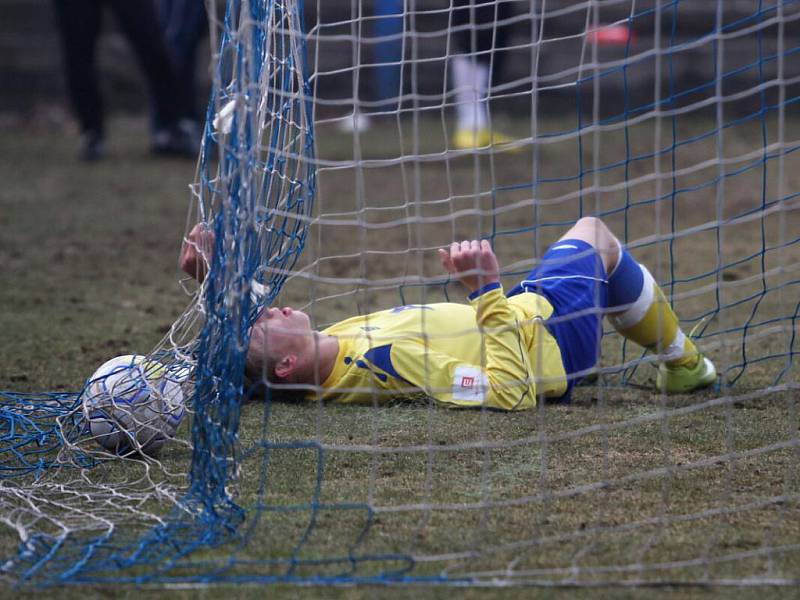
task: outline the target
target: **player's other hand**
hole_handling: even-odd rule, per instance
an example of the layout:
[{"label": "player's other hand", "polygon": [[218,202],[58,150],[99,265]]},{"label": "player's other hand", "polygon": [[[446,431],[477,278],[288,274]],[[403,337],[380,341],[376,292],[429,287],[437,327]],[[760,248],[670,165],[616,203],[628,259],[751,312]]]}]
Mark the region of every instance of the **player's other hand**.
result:
[{"label": "player's other hand", "polygon": [[192,229],[182,245],[179,262],[182,270],[202,283],[207,275],[212,257],[215,238],[213,231],[210,230],[205,223],[197,223]]},{"label": "player's other hand", "polygon": [[499,282],[499,265],[496,257],[488,240],[467,240],[460,242],[453,242],[448,250],[442,248],[438,251],[442,264],[447,271],[456,278],[472,293],[491,283]]}]

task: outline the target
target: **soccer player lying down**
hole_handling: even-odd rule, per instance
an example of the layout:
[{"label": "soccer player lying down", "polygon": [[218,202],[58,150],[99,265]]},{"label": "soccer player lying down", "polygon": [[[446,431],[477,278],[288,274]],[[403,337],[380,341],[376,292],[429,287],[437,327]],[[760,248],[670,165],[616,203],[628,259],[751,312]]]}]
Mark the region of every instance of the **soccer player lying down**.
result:
[{"label": "soccer player lying down", "polygon": [[[589,217],[581,219],[545,253],[540,265],[506,294],[500,283],[498,262],[488,240],[453,243],[448,250],[438,250],[443,267],[467,288],[469,304],[451,303],[401,306],[367,315],[351,317],[322,331],[312,331],[308,314],[289,308],[265,308],[252,327],[246,371],[251,380],[280,384],[318,386],[319,391],[307,397],[344,403],[371,403],[374,398],[390,398],[423,392],[444,405],[519,410],[535,407],[537,397],[566,401],[575,382],[592,371],[598,361],[603,315],[625,337],[658,354],[661,360],[657,377],[657,389],[670,393],[685,393],[714,384],[717,374],[711,361],[700,353],[691,339],[682,333],[676,316],[648,270],[635,261],[601,220]],[[207,270],[211,233],[198,224],[191,232],[181,254],[182,269],[202,282]]]}]

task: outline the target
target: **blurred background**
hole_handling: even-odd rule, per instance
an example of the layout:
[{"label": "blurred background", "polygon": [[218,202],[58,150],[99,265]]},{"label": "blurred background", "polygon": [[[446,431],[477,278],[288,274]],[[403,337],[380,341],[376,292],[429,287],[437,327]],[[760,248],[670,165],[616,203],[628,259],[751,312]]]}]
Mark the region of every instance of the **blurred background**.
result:
[{"label": "blurred background", "polygon": [[[404,8],[409,27],[419,33],[402,43],[406,59],[401,71],[406,93],[413,88],[423,104],[436,102],[443,89],[448,39],[449,0],[365,0],[354,4],[349,0],[305,1],[306,22],[317,34],[311,40],[309,58],[316,75],[318,112],[326,116],[344,101],[352,102],[354,85],[364,103],[380,106],[381,100],[395,96],[391,77],[374,77],[386,62],[399,73],[402,68],[386,58],[399,51],[397,40],[387,39],[396,25],[398,12]],[[502,94],[513,98],[512,102],[529,109],[531,100],[513,92],[531,88],[531,76],[554,91],[539,96],[540,108],[574,114],[574,92],[557,89],[559,84],[574,78],[575,71],[591,60],[593,51],[602,63],[654,48],[656,33],[655,1],[636,2],[637,17],[630,22],[631,46],[626,51],[627,37],[620,29],[594,37],[596,43],[587,45],[584,33],[596,21],[600,25],[622,21],[631,15],[631,2],[598,3],[598,11],[574,10],[575,0],[515,0],[508,25],[510,41],[502,78],[508,83]],[[65,120],[66,95],[55,12],[52,0],[2,0],[0,26],[0,78],[3,82],[0,113],[31,119]],[[702,88],[682,97],[682,102],[696,102],[700,95],[712,96],[716,65],[713,45],[689,43],[715,30],[718,19],[716,2],[682,2],[662,11],[659,26],[662,47],[688,45],[670,56],[671,79],[662,78],[663,94]],[[134,57],[107,5],[103,7],[103,25],[97,53],[103,91],[111,111],[141,114],[147,110],[146,84]],[[760,29],[759,41],[745,34],[725,40],[723,60],[727,74],[722,86],[726,94],[749,88],[775,76],[777,60],[757,61],[759,46],[764,55],[775,56],[778,42],[777,25]],[[629,106],[638,106],[654,94],[656,73],[650,61],[642,60],[627,67],[627,82],[623,81],[622,69],[610,72],[601,82],[603,97],[601,108],[610,111],[627,96]],[[755,10],[769,11],[753,0],[726,0],[721,22],[745,33]],[[196,66],[198,103],[205,104],[210,83],[209,37],[205,35],[199,42]],[[788,26],[783,33],[785,48],[798,48],[800,27]],[[800,60],[785,60],[785,79],[797,78]],[[741,111],[754,107],[760,100],[752,95],[735,104]],[[585,101],[590,102],[592,82],[587,82]],[[791,3],[783,9],[788,15],[798,10]],[[314,38],[326,38],[317,49]],[[532,48],[532,39],[544,42]]]}]

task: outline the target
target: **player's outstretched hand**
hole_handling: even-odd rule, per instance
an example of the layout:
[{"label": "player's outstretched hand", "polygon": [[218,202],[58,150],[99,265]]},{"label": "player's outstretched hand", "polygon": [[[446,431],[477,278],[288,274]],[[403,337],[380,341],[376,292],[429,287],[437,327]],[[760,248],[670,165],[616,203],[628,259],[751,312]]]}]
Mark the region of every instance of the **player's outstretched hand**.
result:
[{"label": "player's outstretched hand", "polygon": [[192,229],[187,237],[184,241],[181,251],[179,262],[182,270],[202,283],[207,275],[213,251],[214,243],[215,239],[214,232],[207,228],[206,223],[197,223]]},{"label": "player's outstretched hand", "polygon": [[491,283],[499,282],[499,265],[496,257],[488,240],[467,240],[460,242],[453,242],[449,250],[439,249],[438,252],[443,266],[449,273],[458,279],[472,293]]}]

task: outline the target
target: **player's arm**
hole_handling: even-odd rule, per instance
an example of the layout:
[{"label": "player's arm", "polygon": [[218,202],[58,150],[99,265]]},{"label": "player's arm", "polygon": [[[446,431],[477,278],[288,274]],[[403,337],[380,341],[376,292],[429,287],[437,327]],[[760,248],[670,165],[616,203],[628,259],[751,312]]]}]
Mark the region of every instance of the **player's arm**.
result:
[{"label": "player's arm", "polygon": [[488,240],[473,240],[452,244],[449,250],[440,250],[439,254],[443,265],[447,271],[460,280],[469,292],[470,301],[476,310],[477,324],[483,334],[485,357],[481,369],[489,382],[484,405],[505,410],[517,410],[534,406],[536,401],[534,380],[526,345],[521,333],[521,328],[503,293],[499,277],[499,264]]},{"label": "player's arm", "polygon": [[187,237],[184,241],[181,251],[179,261],[180,266],[183,271],[201,283],[203,282],[208,272],[213,252],[215,237],[213,231],[209,229],[205,223],[197,223],[192,229]]},{"label": "player's arm", "polygon": [[[192,229],[182,245],[179,261],[181,269],[200,283],[204,281],[209,271],[214,250],[215,234],[206,224],[201,222],[196,224]],[[251,299],[254,304],[259,305],[270,289],[253,278],[250,285]]]}]

